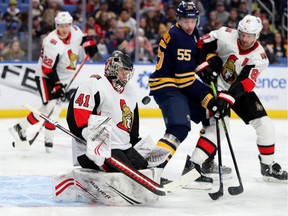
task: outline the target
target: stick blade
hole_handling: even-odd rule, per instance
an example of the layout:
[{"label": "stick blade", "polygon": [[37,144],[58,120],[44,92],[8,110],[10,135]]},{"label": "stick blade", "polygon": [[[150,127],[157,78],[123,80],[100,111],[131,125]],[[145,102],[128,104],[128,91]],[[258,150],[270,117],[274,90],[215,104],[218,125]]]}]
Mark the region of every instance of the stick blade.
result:
[{"label": "stick blade", "polygon": [[222,195],[223,197],[223,189],[222,191],[220,190],[214,193],[208,193],[210,197],[212,200],[216,200],[220,198]]},{"label": "stick blade", "polygon": [[28,141],[14,141],[16,142],[12,142],[12,146],[15,148],[26,148],[30,146],[30,142]]},{"label": "stick blade", "polygon": [[177,190],[178,189],[182,188],[186,186],[195,180],[200,177],[200,175],[196,169],[193,169],[187,173],[179,178],[175,180],[170,183],[164,185],[164,189],[168,192],[171,193]]},{"label": "stick blade", "polygon": [[236,195],[241,194],[244,190],[243,186],[239,185],[241,186],[229,187],[228,190],[229,194],[232,195]]}]

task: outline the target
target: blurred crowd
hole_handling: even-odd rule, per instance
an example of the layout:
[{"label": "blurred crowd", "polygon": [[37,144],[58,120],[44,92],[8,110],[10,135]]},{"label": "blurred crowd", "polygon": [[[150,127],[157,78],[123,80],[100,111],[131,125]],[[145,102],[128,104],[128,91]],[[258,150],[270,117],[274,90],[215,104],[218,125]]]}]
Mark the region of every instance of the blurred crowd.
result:
[{"label": "blurred crowd", "polygon": [[[0,11],[0,61],[27,61],[28,39],[29,2],[32,2],[32,60],[37,61],[39,57],[41,48],[41,42],[46,35],[55,28],[54,19],[58,11],[69,11],[73,17],[75,26],[77,25],[90,35],[93,35],[97,41],[99,50],[98,54],[93,57],[92,61],[104,61],[114,50],[119,49],[129,54],[135,59],[136,31],[137,31],[136,14],[140,16],[138,35],[138,56],[139,62],[151,63],[155,62],[157,53],[158,43],[163,34],[173,25],[176,23],[176,8],[181,0],[141,0],[140,11],[136,12],[136,0],[86,0],[86,25],[82,26],[83,21],[82,12],[82,1],[78,0],[6,0],[2,0]],[[252,7],[252,14],[261,18],[263,24],[263,28],[259,40],[264,47],[271,63],[279,63],[279,59],[287,58],[288,54],[287,41],[287,31],[284,36],[281,33],[281,21],[283,12],[287,12],[287,0],[275,1],[275,8],[277,8],[275,16],[275,24],[273,27],[271,17],[254,2],[251,6],[248,0],[217,0],[213,1],[205,0],[193,0],[200,12],[200,24],[199,29],[202,35],[223,26],[228,26],[232,28],[237,28],[238,21],[242,19],[248,12],[250,7]],[[269,8],[269,0],[263,0],[262,2]]]}]

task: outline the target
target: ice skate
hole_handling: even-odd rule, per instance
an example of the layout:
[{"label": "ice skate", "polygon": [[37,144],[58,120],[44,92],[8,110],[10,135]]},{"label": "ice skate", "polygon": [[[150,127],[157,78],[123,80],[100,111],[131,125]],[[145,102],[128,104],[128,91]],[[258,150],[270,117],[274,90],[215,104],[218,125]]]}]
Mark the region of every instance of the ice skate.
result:
[{"label": "ice skate", "polygon": [[27,141],[26,134],[25,130],[21,128],[22,127],[18,124],[15,125],[11,128],[9,128],[10,133],[11,133],[16,140],[17,141]]},{"label": "ice skate", "polygon": [[270,165],[263,164],[261,161],[261,158],[259,154],[260,165],[261,169],[261,173],[263,176],[263,180],[268,182],[283,183],[288,183],[288,176],[286,171],[282,170],[280,165],[279,164],[274,162]]},{"label": "ice skate", "polygon": [[[214,179],[218,179],[219,177],[219,168],[218,164],[214,161],[214,158],[209,158],[203,162],[202,166],[202,170],[205,174],[205,175],[210,177]],[[223,179],[228,179],[232,178],[232,169],[223,165],[222,167],[223,175]]]},{"label": "ice skate", "polygon": [[205,175],[199,165],[195,163],[190,160],[190,156],[187,155],[185,166],[182,172],[182,175],[186,175],[185,174],[193,169],[195,169],[199,172],[201,176],[194,181],[183,187],[183,188],[192,189],[208,190],[212,188],[213,180],[212,178],[205,176]]}]

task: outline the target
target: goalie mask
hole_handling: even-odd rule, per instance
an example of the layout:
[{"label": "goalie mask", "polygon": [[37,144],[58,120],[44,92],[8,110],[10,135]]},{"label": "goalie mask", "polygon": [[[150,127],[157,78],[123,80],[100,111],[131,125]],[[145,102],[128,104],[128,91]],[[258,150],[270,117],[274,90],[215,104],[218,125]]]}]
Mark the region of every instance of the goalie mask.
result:
[{"label": "goalie mask", "polygon": [[117,50],[112,53],[112,54],[107,60],[105,64],[105,70],[104,74],[112,84],[115,89],[119,92],[123,91],[125,86],[132,77],[134,73],[134,69],[132,61],[129,55],[125,54],[122,52]]}]

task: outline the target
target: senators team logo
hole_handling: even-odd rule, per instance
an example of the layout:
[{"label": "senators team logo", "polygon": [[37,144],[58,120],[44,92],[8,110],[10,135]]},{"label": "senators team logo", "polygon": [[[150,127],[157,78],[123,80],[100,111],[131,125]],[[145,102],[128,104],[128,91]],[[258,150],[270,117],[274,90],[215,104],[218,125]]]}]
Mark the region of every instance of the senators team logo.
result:
[{"label": "senators team logo", "polygon": [[231,55],[227,60],[227,61],[224,66],[221,73],[222,78],[228,83],[231,84],[236,80],[238,76],[236,72],[235,66],[235,62],[238,58],[234,55]]},{"label": "senators team logo", "polygon": [[68,51],[68,55],[70,62],[69,66],[65,68],[69,69],[74,70],[76,69],[76,64],[78,57],[78,55],[74,54],[71,49],[69,50]]},{"label": "senators team logo", "polygon": [[127,105],[125,101],[126,100],[121,99],[120,102],[120,107],[122,111],[122,121],[117,124],[117,127],[129,133],[131,132],[133,121],[133,115],[130,109]]}]

